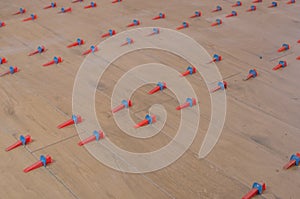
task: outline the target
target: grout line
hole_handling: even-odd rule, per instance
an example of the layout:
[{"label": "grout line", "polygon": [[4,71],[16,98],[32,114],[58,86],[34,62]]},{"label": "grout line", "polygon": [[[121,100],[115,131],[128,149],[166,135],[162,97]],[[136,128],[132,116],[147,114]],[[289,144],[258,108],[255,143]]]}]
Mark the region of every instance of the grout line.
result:
[{"label": "grout line", "polygon": [[76,195],[72,190],[72,189],[67,186],[62,179],[61,179],[56,175],[52,172],[54,171],[50,171],[52,170],[50,169],[46,167],[46,168],[52,177],[53,177],[66,188],[69,192],[74,198],[79,199],[79,196]]},{"label": "grout line", "polygon": [[57,141],[45,146],[39,148],[32,151],[30,152],[32,153],[39,152],[37,151],[43,150],[47,148],[61,143],[69,140],[73,138],[78,136],[78,134],[74,134],[76,135],[72,135],[63,139]]},{"label": "grout line", "polygon": [[290,51],[279,56],[271,58],[270,60],[269,58],[269,62],[271,62],[275,60],[277,60],[284,57],[294,54],[294,52],[290,50],[288,50]]},{"label": "grout line", "polygon": [[233,77],[237,76],[241,74],[241,72],[237,72],[237,73],[231,75],[227,75],[229,76],[223,78],[224,80],[229,79]]}]

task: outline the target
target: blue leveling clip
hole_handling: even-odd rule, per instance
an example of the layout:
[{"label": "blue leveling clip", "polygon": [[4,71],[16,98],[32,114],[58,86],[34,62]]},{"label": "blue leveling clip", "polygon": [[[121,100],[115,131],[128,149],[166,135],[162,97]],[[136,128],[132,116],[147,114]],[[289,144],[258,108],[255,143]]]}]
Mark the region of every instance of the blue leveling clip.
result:
[{"label": "blue leveling clip", "polygon": [[100,140],[100,136],[99,132],[95,130],[93,133],[94,137],[95,135],[96,141],[98,141]]},{"label": "blue leveling clip", "polygon": [[76,125],[78,123],[78,119],[76,115],[72,115],[72,119]]},{"label": "blue leveling clip", "polygon": [[160,89],[161,90],[163,90],[165,86],[164,83],[160,82],[158,82],[157,85]]},{"label": "blue leveling clip", "polygon": [[252,187],[253,189],[257,189],[258,190],[258,194],[262,194],[263,192],[263,186],[260,184],[256,182],[254,182]]},{"label": "blue leveling clip", "polygon": [[290,159],[291,160],[295,160],[295,166],[299,166],[300,161],[300,157],[296,156],[298,155],[293,154]]},{"label": "blue leveling clip", "polygon": [[145,118],[148,122],[148,124],[152,124],[153,122],[152,118],[148,113],[145,117]]},{"label": "blue leveling clip", "polygon": [[126,107],[124,108],[128,108],[129,107],[128,100],[122,100],[121,103]]}]

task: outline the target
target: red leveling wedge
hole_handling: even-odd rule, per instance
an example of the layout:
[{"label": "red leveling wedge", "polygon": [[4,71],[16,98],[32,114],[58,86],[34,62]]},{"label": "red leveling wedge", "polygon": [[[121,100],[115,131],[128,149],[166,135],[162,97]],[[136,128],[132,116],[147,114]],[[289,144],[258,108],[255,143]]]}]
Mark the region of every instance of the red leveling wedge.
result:
[{"label": "red leveling wedge", "polygon": [[263,192],[264,191],[266,190],[266,186],[265,183],[260,183],[262,184],[255,182],[253,185],[251,190],[244,196],[243,197],[242,199],[251,199],[253,197],[257,195],[261,195]]},{"label": "red leveling wedge", "polygon": [[146,125],[151,124],[155,122],[156,122],[156,117],[157,116],[153,115],[152,116],[148,114],[144,117],[146,118],[134,126],[134,128],[138,128]]},{"label": "red leveling wedge", "polygon": [[32,56],[39,53],[41,54],[41,53],[46,51],[46,48],[43,46],[38,46],[37,50],[34,51],[29,54],[28,56]]},{"label": "red leveling wedge", "polygon": [[241,1],[237,1],[234,5],[231,6],[233,7],[237,7],[242,6],[242,2]]},{"label": "red leveling wedge", "polygon": [[274,8],[278,6],[278,3],[276,2],[272,2],[270,6],[267,7],[270,8]]},{"label": "red leveling wedge", "polygon": [[96,46],[90,46],[90,49],[89,49],[82,53],[82,55],[85,55],[96,52],[98,51],[98,47]]},{"label": "red leveling wedge", "polygon": [[20,8],[18,12],[17,12],[12,15],[17,15],[26,13],[26,9],[22,8]]},{"label": "red leveling wedge", "polygon": [[233,17],[238,15],[236,11],[232,11],[231,13],[226,16],[226,18]]},{"label": "red leveling wedge", "polygon": [[43,166],[45,167],[52,162],[52,160],[51,156],[48,155],[46,156],[41,155],[40,158],[40,160],[32,165],[24,169],[23,171],[26,173],[35,169],[39,168]]},{"label": "red leveling wedge", "polygon": [[287,66],[287,62],[285,61],[279,61],[278,65],[273,68],[272,70],[277,70],[281,68],[285,68]]},{"label": "red leveling wedge", "polygon": [[197,104],[196,99],[194,98],[187,98],[185,103],[181,105],[176,107],[176,110],[180,110],[188,107],[191,107]]},{"label": "red leveling wedge", "polygon": [[67,8],[62,7],[60,11],[59,10],[58,14],[63,13],[72,12],[72,8],[71,7]]},{"label": "red leveling wedge", "polygon": [[167,86],[165,82],[158,82],[156,87],[149,91],[148,94],[153,94],[159,91],[160,89],[161,91],[166,88],[167,88]]},{"label": "red leveling wedge", "polygon": [[58,56],[58,57],[55,56],[52,61],[46,62],[48,63],[43,64],[44,67],[49,66],[54,64],[58,64],[62,62],[63,61],[61,57]]},{"label": "red leveling wedge", "polygon": [[189,23],[185,22],[183,22],[181,26],[177,27],[176,30],[179,30],[187,28],[190,26]]},{"label": "red leveling wedge", "polygon": [[221,19],[215,19],[217,20],[210,25],[213,26],[217,26],[222,24],[223,23]]},{"label": "red leveling wedge", "polygon": [[127,45],[135,43],[134,42],[134,40],[130,38],[126,38],[126,43],[125,41],[122,45],[121,43],[121,47]]},{"label": "red leveling wedge", "polygon": [[294,154],[290,157],[290,161],[282,168],[287,169],[288,169],[292,167],[293,166],[299,166],[300,162],[300,153],[296,153],[298,154]]},{"label": "red leveling wedge", "polygon": [[218,55],[219,54],[215,54],[214,53],[213,58],[210,62],[207,63],[210,64],[208,63],[218,62],[222,60],[222,56]]},{"label": "red leveling wedge", "polygon": [[223,90],[227,89],[227,82],[225,81],[221,81],[223,82],[218,82],[218,86],[212,90],[211,89],[211,93],[215,92],[219,90]]},{"label": "red leveling wedge", "polygon": [[136,19],[134,19],[132,23],[128,24],[127,27],[131,27],[140,25],[140,21]]},{"label": "red leveling wedge", "polygon": [[122,0],[116,0],[112,1],[112,3],[115,3],[122,2]]},{"label": "red leveling wedge", "polygon": [[85,42],[85,41],[79,38],[77,38],[76,42],[72,43],[67,46],[67,48],[71,48],[77,46],[83,45]]},{"label": "red leveling wedge", "polygon": [[13,74],[20,71],[18,68],[19,67],[16,67],[10,66],[8,71],[4,72],[5,73],[0,74],[0,77],[10,74]]},{"label": "red leveling wedge", "polygon": [[151,19],[154,20],[162,19],[166,18],[166,15],[164,13],[159,13],[159,15]]},{"label": "red leveling wedge", "polygon": [[131,100],[122,100],[121,104],[113,109],[112,112],[115,113],[125,108],[128,108],[132,106],[132,104]]},{"label": "red leveling wedge", "polygon": [[212,12],[217,12],[222,10],[222,7],[218,5],[216,8],[217,9],[212,10]]},{"label": "red leveling wedge", "polygon": [[286,3],[287,4],[293,4],[297,1],[295,0],[291,0]]},{"label": "red leveling wedge", "polygon": [[158,28],[153,28],[152,31],[148,36],[150,36],[155,35],[160,33],[160,29]]},{"label": "red leveling wedge", "polygon": [[84,9],[92,8],[97,7],[97,4],[95,2],[91,2],[90,5],[85,6]]},{"label": "red leveling wedge", "polygon": [[253,3],[262,3],[262,0],[255,0],[253,1],[251,2]]},{"label": "red leveling wedge", "polygon": [[257,6],[253,5],[248,9],[245,11],[249,12],[256,11],[256,7]]},{"label": "red leveling wedge", "polygon": [[112,29],[108,30],[108,32],[102,35],[101,38],[103,38],[115,35],[116,33],[116,31]]},{"label": "red leveling wedge", "polygon": [[77,124],[82,122],[82,119],[80,115],[72,115],[72,118],[65,122],[57,126],[58,129],[60,129],[70,125]]},{"label": "red leveling wedge", "polygon": [[93,133],[93,135],[89,137],[84,140],[79,142],[78,145],[81,146],[82,146],[90,142],[95,141],[99,141],[99,140],[104,138],[104,133],[101,131],[96,131],[96,129]]},{"label": "red leveling wedge", "polygon": [[258,73],[256,70],[257,69],[252,69],[248,71],[250,72],[249,73],[248,76],[244,79],[243,80],[245,81],[251,79],[249,78],[253,78],[257,77]]},{"label": "red leveling wedge", "polygon": [[188,66],[185,72],[181,74],[182,78],[184,76],[191,75],[195,73],[196,73],[196,68],[192,66]]},{"label": "red leveling wedge", "polygon": [[26,18],[22,20],[24,22],[29,21],[33,21],[37,19],[37,15],[35,14],[31,14],[30,17]]},{"label": "red leveling wedge", "polygon": [[49,5],[44,7],[43,9],[55,8],[57,6],[56,2],[51,2],[51,4]]},{"label": "red leveling wedge", "polygon": [[190,18],[195,18],[203,16],[202,15],[201,11],[196,11],[195,10],[194,15],[190,16]]},{"label": "red leveling wedge", "polygon": [[12,145],[6,148],[6,151],[9,151],[18,147],[22,145],[24,146],[30,142],[31,142],[31,138],[30,135],[26,135],[25,138],[22,134],[19,139],[19,141],[18,141]]},{"label": "red leveling wedge", "polygon": [[290,49],[290,45],[285,43],[286,44],[282,44],[282,47],[281,47],[276,51],[281,52],[286,51]]}]

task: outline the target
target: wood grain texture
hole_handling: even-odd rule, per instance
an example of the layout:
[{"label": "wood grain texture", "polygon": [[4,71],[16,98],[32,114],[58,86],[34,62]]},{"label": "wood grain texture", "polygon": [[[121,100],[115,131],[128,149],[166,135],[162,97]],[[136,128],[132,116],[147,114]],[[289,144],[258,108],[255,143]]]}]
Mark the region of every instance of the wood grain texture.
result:
[{"label": "wood grain texture", "polygon": [[[261,198],[297,198],[300,194],[299,167],[283,172],[282,167],[289,159],[290,155],[299,151],[300,113],[299,62],[295,58],[300,55],[300,45],[296,43],[300,34],[299,3],[287,6],[282,1],[277,8],[271,9],[266,8],[272,1],[267,0],[257,6],[257,11],[250,13],[245,12],[251,5],[250,1],[235,9],[238,13],[238,17],[224,18],[231,10],[232,1],[190,1],[184,0],[158,1],[125,0],[121,3],[113,4],[109,1],[97,1],[97,7],[93,9],[82,9],[87,2],[73,4],[69,1],[57,0],[58,8],[43,10],[49,1],[29,1],[11,0],[0,2],[0,19],[7,23],[5,27],[0,28],[0,55],[8,58],[8,64],[1,65],[0,72],[4,71],[11,65],[17,66],[22,70],[17,74],[0,77],[0,149],[0,169],[1,183],[0,198],[131,198],[183,198],[222,199],[241,198],[250,188],[254,181],[265,181],[268,188]],[[223,56],[223,60],[217,65],[224,79],[228,82],[226,122],[221,137],[213,151],[204,159],[198,159],[198,153],[209,124],[211,116],[211,105],[209,93],[200,71],[194,75],[186,77],[194,89],[199,101],[201,120],[197,136],[188,151],[179,159],[168,167],[154,172],[143,174],[130,174],[116,171],[99,162],[83,147],[78,147],[79,137],[73,126],[58,130],[56,126],[71,117],[73,84],[78,70],[85,57],[81,53],[102,41],[101,35],[111,29],[121,32],[127,30],[126,26],[134,19],[139,19],[142,27],[158,26],[174,29],[184,21],[188,21],[191,27],[180,31],[194,39],[212,55],[216,53]],[[129,110],[134,122],[141,121],[153,103],[161,103],[168,112],[168,118],[162,131],[152,138],[140,140],[129,136],[119,129],[112,115],[110,98],[115,84],[127,71],[140,64],[156,62],[169,66],[181,73],[185,71],[189,63],[176,55],[158,50],[142,50],[127,54],[114,61],[105,72],[97,87],[95,98],[97,116],[107,137],[118,146],[129,151],[146,152],[158,149],[170,142],[175,135],[180,121],[180,113],[174,109],[179,103],[171,91],[167,90],[153,96],[146,94],[155,84],[148,84],[138,89],[133,95],[134,106]],[[21,170],[38,160],[41,154],[50,154],[55,161],[48,166],[26,174]],[[15,142],[20,134],[30,134],[34,141],[25,147],[20,147],[9,152],[4,151],[7,146]],[[246,81],[242,80],[251,68],[256,68],[259,74],[257,78]],[[61,56],[64,62],[45,68],[41,65],[52,60],[54,56]],[[44,53],[28,57],[28,53],[36,49],[38,45],[44,45],[48,50]],[[69,49],[65,47],[78,38],[84,39],[87,44]],[[279,60],[287,60],[288,65],[284,70],[271,71]],[[39,17],[36,21],[24,23],[20,21],[34,12]],[[292,46],[289,51],[280,53],[276,51],[283,43],[288,43]],[[69,6],[73,9],[72,13],[57,14],[60,8]],[[209,27],[216,18],[222,18],[224,23],[218,27]],[[192,19],[187,18],[200,8],[203,17]],[[21,6],[28,10],[24,15],[12,16]],[[160,12],[166,13],[166,19],[151,21]],[[216,13],[210,13],[219,4],[223,7],[223,11]],[[123,164],[119,157],[114,157],[116,162]]]}]

